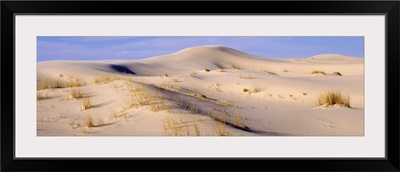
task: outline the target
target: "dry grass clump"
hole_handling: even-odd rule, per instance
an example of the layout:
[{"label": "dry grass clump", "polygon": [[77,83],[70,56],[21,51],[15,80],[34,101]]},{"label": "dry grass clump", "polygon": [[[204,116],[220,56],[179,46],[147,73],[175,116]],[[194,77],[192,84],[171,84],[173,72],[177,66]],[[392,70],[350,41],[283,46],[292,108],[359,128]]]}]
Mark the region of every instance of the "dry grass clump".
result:
[{"label": "dry grass clump", "polygon": [[248,92],[250,90],[246,88],[245,89],[244,87],[243,92]]},{"label": "dry grass clump", "polygon": [[161,96],[159,92],[156,93],[156,94],[152,96],[152,100],[149,101],[151,101],[150,106],[150,107],[153,112],[157,112],[163,110],[171,111],[170,110],[170,106],[164,101],[162,96]]},{"label": "dry grass clump", "polygon": [[222,69],[217,70],[220,72],[226,72],[226,70]]},{"label": "dry grass clump", "polygon": [[317,105],[330,106],[337,105],[346,107],[350,107],[350,97],[341,93],[338,91],[327,91],[329,92],[321,93],[319,96],[317,101]]},{"label": "dry grass clump", "polygon": [[152,91],[148,88],[144,87],[143,83],[138,85],[139,86],[131,86],[134,87],[129,89],[130,95],[126,103],[128,107],[129,108],[137,106],[141,106],[150,105],[150,109],[154,112],[159,112],[157,111],[165,110],[170,111],[170,107],[168,103],[163,97],[159,91]]},{"label": "dry grass clump", "polygon": [[215,134],[219,136],[232,136],[232,135],[226,126],[227,125],[223,122],[218,122],[216,126],[215,127]]},{"label": "dry grass clump", "polygon": [[95,126],[94,123],[93,117],[90,115],[88,115],[85,122],[86,122],[87,127],[91,128]]},{"label": "dry grass clump", "polygon": [[97,84],[104,84],[108,83],[112,81],[112,77],[108,75],[99,75],[101,76],[96,76],[94,80],[94,83]]},{"label": "dry grass clump", "polygon": [[312,74],[318,74],[325,75],[327,74],[323,71],[315,70],[310,73]]},{"label": "dry grass clump", "polygon": [[166,71],[163,75],[164,77],[168,77],[169,76],[167,72]]},{"label": "dry grass clump", "polygon": [[203,69],[207,72],[210,72],[210,69]]},{"label": "dry grass clump", "polygon": [[341,76],[343,75],[339,72],[336,71],[332,73],[335,75]]},{"label": "dry grass clump", "polygon": [[55,79],[57,80],[52,81],[50,85],[52,85],[49,87],[54,88],[65,88],[66,87],[66,83],[59,78]]},{"label": "dry grass clump", "polygon": [[243,120],[238,113],[234,116],[234,125],[240,128],[244,128],[245,126]]},{"label": "dry grass clump", "polygon": [[261,91],[262,89],[259,85],[255,84],[254,83],[253,88],[251,92],[254,93],[262,92]]},{"label": "dry grass clump", "polygon": [[[178,119],[180,120],[169,117],[166,117],[163,124],[162,133],[165,136],[199,136],[201,135],[200,130],[198,126],[196,120],[193,124],[193,126],[188,125],[190,124],[185,124],[189,122],[188,121],[184,121],[182,117],[181,117]],[[194,127],[193,128],[193,129],[190,128]]]},{"label": "dry grass clump", "polygon": [[42,79],[40,84],[37,89],[37,90],[48,89],[51,87],[48,85],[46,80],[44,79]]},{"label": "dry grass clump", "polygon": [[244,76],[246,75],[239,75],[239,78],[244,79],[253,79],[255,78],[250,75]]},{"label": "dry grass clump", "polygon": [[75,78],[72,77],[68,78],[67,84],[66,82],[67,87],[78,87],[82,86],[86,84],[82,79],[78,77],[74,79]]},{"label": "dry grass clump", "polygon": [[102,119],[98,120],[96,121],[98,122],[95,122],[93,117],[91,116],[93,115],[87,115],[85,122],[87,127],[89,128],[103,126],[104,124],[103,120]]},{"label": "dry grass clump", "polygon": [[82,98],[83,98],[83,95],[81,91],[79,90],[72,90],[71,93],[71,97],[75,99]]},{"label": "dry grass clump", "polygon": [[38,91],[37,94],[37,100],[41,100],[47,98],[48,98],[48,93],[47,91],[44,95],[41,91]]},{"label": "dry grass clump", "polygon": [[93,107],[91,103],[89,98],[85,98],[84,100],[83,98],[83,110],[85,110],[89,109]]},{"label": "dry grass clump", "polygon": [[266,70],[262,70],[260,71],[264,72],[274,75],[278,75],[276,73]]},{"label": "dry grass clump", "polygon": [[303,95],[306,96],[308,94],[304,92],[303,91]]},{"label": "dry grass clump", "polygon": [[237,107],[239,106],[230,101],[221,101],[216,103],[221,106],[233,107]]},{"label": "dry grass clump", "polygon": [[233,64],[231,64],[230,68],[233,69],[241,70],[242,69],[238,66]]}]

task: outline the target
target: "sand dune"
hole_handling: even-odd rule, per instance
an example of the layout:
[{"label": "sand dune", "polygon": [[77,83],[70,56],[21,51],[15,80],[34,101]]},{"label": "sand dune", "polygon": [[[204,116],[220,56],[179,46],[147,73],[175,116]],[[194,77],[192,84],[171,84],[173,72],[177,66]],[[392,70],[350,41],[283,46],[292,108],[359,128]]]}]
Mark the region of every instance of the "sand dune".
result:
[{"label": "sand dune", "polygon": [[[53,135],[132,135],[147,136],[176,135],[229,135],[240,136],[244,135],[303,136],[362,136],[364,132],[364,66],[363,59],[337,54],[325,54],[293,59],[260,57],[221,46],[203,46],[189,48],[167,55],[158,56],[140,60],[76,61],[55,61],[37,62],[37,81],[40,88],[45,80],[48,86],[57,81],[66,85],[61,88],[40,89],[36,92],[40,95],[37,106],[37,132],[38,136]],[[350,108],[338,106],[318,106],[317,101],[320,94],[330,90],[342,92],[350,97]],[[90,99],[93,107],[83,111],[83,102],[86,98]],[[82,96],[75,98],[71,96],[73,90],[82,92]]]}]

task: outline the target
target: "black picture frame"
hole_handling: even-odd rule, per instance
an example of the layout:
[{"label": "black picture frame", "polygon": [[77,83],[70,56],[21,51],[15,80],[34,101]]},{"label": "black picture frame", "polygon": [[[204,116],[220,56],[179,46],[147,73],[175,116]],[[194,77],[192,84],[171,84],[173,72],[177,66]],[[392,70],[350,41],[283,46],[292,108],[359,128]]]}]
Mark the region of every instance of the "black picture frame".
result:
[{"label": "black picture frame", "polygon": [[[399,41],[400,1],[248,1],[132,1],[5,1],[1,1],[1,116],[1,171],[8,171],[209,171],[339,171],[400,171],[399,153],[399,72]],[[87,159],[83,158],[69,159],[56,158],[40,159],[15,159],[14,152],[14,145],[15,85],[15,61],[14,20],[16,14],[93,14],[97,15],[108,14],[118,15],[123,14],[171,14],[175,15],[222,14],[235,14],[250,15],[289,14],[293,15],[300,14],[310,15],[317,14],[329,15],[334,14],[339,15],[344,14],[348,15],[379,14],[386,15],[386,124],[386,158],[365,159],[333,158],[324,159],[312,158],[199,158],[134,158],[130,159],[110,158],[93,158]],[[155,5],[163,8],[151,8]],[[186,165],[192,167],[188,169]]]}]

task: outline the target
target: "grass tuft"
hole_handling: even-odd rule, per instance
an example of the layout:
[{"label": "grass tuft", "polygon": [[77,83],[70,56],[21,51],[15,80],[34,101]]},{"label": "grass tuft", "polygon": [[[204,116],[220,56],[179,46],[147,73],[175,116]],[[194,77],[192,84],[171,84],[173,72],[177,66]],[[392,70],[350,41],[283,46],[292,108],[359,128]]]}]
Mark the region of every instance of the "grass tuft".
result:
[{"label": "grass tuft", "polygon": [[317,105],[329,106],[338,105],[348,107],[350,107],[350,97],[347,95],[345,95],[337,91],[327,91],[329,92],[321,93],[318,98]]},{"label": "grass tuft", "polygon": [[341,76],[343,75],[339,72],[336,71],[332,73],[335,75]]},{"label": "grass tuft", "polygon": [[233,64],[231,64],[230,68],[240,70],[242,69],[238,66]]},{"label": "grass tuft", "polygon": [[75,99],[82,98],[83,98],[83,95],[80,90],[72,90],[71,95],[71,97]]},{"label": "grass tuft", "polygon": [[94,106],[92,106],[89,98],[85,98],[84,100],[83,98],[83,110],[86,110],[91,108]]},{"label": "grass tuft", "polygon": [[246,75],[239,75],[239,78],[244,79],[253,79],[255,78],[250,75],[244,76]]},{"label": "grass tuft", "polygon": [[325,75],[327,74],[323,71],[315,70],[310,73],[312,74],[318,74]]},{"label": "grass tuft", "polygon": [[108,83],[112,81],[112,78],[108,75],[99,75],[101,76],[96,76],[94,80],[94,83],[97,84],[104,84]]}]

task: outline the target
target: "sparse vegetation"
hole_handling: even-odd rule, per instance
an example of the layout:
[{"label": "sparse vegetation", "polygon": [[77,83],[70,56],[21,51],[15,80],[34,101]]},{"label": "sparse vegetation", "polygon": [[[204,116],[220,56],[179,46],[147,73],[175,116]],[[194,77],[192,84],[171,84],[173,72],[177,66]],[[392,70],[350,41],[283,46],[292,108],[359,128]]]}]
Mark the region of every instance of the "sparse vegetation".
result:
[{"label": "sparse vegetation", "polygon": [[95,126],[94,123],[93,117],[90,115],[88,115],[86,119],[86,123],[87,127],[91,128]]},{"label": "sparse vegetation", "polygon": [[108,75],[99,75],[101,76],[96,76],[94,80],[94,83],[97,84],[104,84],[108,83],[112,81],[112,78]]},{"label": "sparse vegetation", "polygon": [[323,71],[315,70],[310,73],[312,74],[318,74],[325,75],[327,74]]},{"label": "sparse vegetation", "polygon": [[236,105],[230,101],[221,101],[217,102],[218,105],[230,107],[238,107],[238,105]]},{"label": "sparse vegetation", "polygon": [[243,92],[248,92],[250,90],[246,88],[245,89],[244,87]]},{"label": "sparse vegetation", "polygon": [[335,75],[341,76],[343,75],[339,72],[336,71],[332,73]]},{"label": "sparse vegetation", "polygon": [[338,91],[327,91],[329,92],[321,93],[318,98],[317,105],[328,106],[338,105],[341,106],[350,107],[350,97],[347,95],[345,95]]},{"label": "sparse vegetation", "polygon": [[210,69],[203,69],[207,72],[210,72]]},{"label": "sparse vegetation", "polygon": [[69,79],[68,77],[67,86],[68,87],[79,87],[85,85],[86,83],[80,78],[79,77],[74,79],[75,78],[71,77]]},{"label": "sparse vegetation", "polygon": [[306,96],[308,94],[304,92],[303,91],[303,95]]},{"label": "sparse vegetation", "polygon": [[266,70],[262,70],[262,72],[264,72],[274,75],[278,75],[276,73]]},{"label": "sparse vegetation", "polygon": [[262,88],[258,85],[257,84],[253,84],[253,88],[251,92],[254,93],[256,93],[261,92]]},{"label": "sparse vegetation", "polygon": [[65,88],[66,86],[65,82],[63,81],[59,78],[57,78],[57,79],[51,82],[51,88]]},{"label": "sparse vegetation", "polygon": [[217,70],[220,72],[226,72],[226,70],[222,69]]},{"label": "sparse vegetation", "polygon": [[44,79],[42,79],[41,82],[40,87],[39,85],[38,90],[45,89],[49,89],[49,85],[48,85],[46,80]]},{"label": "sparse vegetation", "polygon": [[216,135],[221,136],[230,136],[232,135],[226,126],[227,125],[223,122],[218,122],[215,128]]},{"label": "sparse vegetation", "polygon": [[82,98],[83,96],[83,95],[80,90],[72,90],[71,95],[71,97],[75,99]]},{"label": "sparse vegetation", "polygon": [[174,82],[178,82],[179,80],[175,78],[174,78],[170,81]]},{"label": "sparse vegetation", "polygon": [[83,98],[83,110],[85,110],[89,109],[93,107],[91,103],[89,98],[85,98],[84,100]]},{"label": "sparse vegetation", "polygon": [[45,98],[47,98],[47,94],[45,97],[45,94],[44,96],[42,92],[38,91],[37,94],[37,100],[41,100]]},{"label": "sparse vegetation", "polygon": [[234,116],[234,125],[240,128],[244,128],[245,127],[244,124],[243,120],[238,113]]},{"label": "sparse vegetation", "polygon": [[244,79],[253,79],[255,78],[250,75],[244,76],[246,75],[239,75],[239,78]]},{"label": "sparse vegetation", "polygon": [[230,68],[240,70],[242,69],[238,66],[233,64],[231,64]]},{"label": "sparse vegetation", "polygon": [[167,72],[166,71],[163,75],[165,76],[163,77],[168,77],[169,76]]}]

